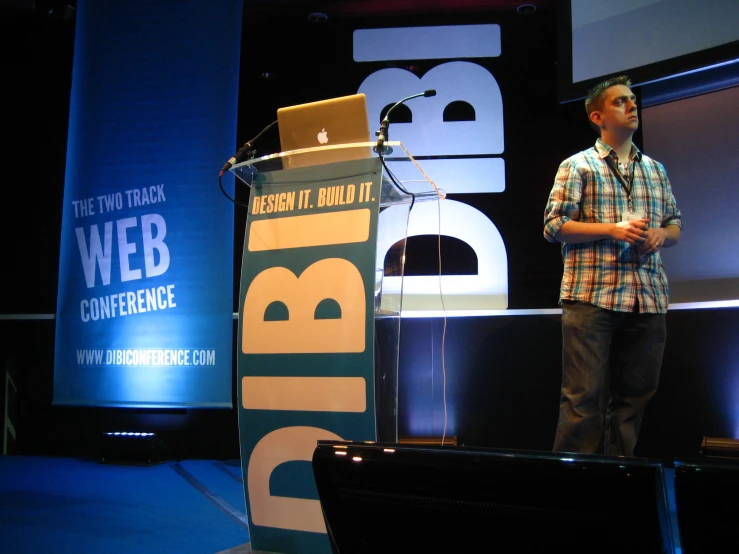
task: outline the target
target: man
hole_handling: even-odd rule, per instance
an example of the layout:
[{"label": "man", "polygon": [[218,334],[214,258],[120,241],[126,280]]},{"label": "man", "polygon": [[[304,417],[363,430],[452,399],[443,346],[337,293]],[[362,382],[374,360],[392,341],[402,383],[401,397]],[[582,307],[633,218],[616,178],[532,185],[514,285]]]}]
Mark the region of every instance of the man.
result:
[{"label": "man", "polygon": [[668,303],[668,285],[659,250],[678,244],[682,227],[681,218],[663,165],[643,154],[631,141],[639,123],[636,102],[628,77],[620,76],[602,82],[589,92],[585,105],[589,120],[600,136],[594,147],[574,155],[560,164],[545,212],[544,236],[549,242],[561,241],[564,269],[560,295],[562,311],[563,367],[559,417],[554,446],[554,451],[633,456],[645,407],[657,389],[666,337],[665,319]]}]

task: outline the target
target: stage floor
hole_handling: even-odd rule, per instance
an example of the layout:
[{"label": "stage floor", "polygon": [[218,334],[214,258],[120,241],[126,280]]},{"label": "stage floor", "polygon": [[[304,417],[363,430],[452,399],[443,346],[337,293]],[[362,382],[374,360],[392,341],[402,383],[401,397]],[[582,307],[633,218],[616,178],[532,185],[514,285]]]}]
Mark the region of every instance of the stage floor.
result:
[{"label": "stage floor", "polygon": [[[150,466],[102,464],[90,459],[19,456],[0,456],[0,552],[14,554],[47,552],[85,554],[89,553],[124,554],[239,554],[252,552],[247,524],[240,460],[221,461],[207,460],[170,461]],[[673,487],[673,469],[665,469],[675,554],[681,554]]]},{"label": "stage floor", "polygon": [[87,553],[188,554],[240,553],[251,552],[239,460],[227,461],[199,460],[171,461],[149,466],[101,464],[93,460],[21,456],[0,456],[0,552],[11,554],[50,552],[83,554]]}]

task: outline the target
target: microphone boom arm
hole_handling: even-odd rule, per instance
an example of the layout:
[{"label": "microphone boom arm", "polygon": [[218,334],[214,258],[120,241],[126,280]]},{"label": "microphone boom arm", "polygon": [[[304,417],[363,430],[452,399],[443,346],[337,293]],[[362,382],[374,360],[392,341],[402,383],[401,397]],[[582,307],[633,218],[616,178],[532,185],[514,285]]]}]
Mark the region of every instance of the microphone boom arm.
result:
[{"label": "microphone boom arm", "polygon": [[381,123],[380,130],[375,133],[378,138],[374,151],[383,155],[386,149],[385,144],[389,139],[389,125],[390,121],[389,116],[393,110],[408,100],[422,96],[427,97],[436,96],[436,90],[430,89],[432,90],[427,90],[422,93],[411,95],[395,103],[387,112]]},{"label": "microphone boom arm", "polygon": [[263,129],[253,138],[245,143],[224,165],[219,173],[222,175],[236,163],[251,152],[253,143],[258,139],[268,130],[277,123],[277,119]]}]

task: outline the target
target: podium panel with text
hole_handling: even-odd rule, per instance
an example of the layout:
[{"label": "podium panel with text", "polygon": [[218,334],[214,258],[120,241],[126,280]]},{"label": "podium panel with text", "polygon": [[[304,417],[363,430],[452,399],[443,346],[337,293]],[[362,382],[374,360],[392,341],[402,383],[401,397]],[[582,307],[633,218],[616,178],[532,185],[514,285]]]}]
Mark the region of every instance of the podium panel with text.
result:
[{"label": "podium panel with text", "polygon": [[[240,449],[252,549],[280,553],[331,551],[310,461],[319,440],[397,441],[397,377],[402,299],[402,281],[409,210],[415,202],[443,199],[443,195],[400,143],[389,143],[393,162],[412,164],[416,178],[396,181],[381,159],[372,153],[373,142],[283,152],[235,165],[231,170],[250,190],[242,264],[237,345]],[[401,287],[386,294],[383,288],[384,277],[391,277]]]}]

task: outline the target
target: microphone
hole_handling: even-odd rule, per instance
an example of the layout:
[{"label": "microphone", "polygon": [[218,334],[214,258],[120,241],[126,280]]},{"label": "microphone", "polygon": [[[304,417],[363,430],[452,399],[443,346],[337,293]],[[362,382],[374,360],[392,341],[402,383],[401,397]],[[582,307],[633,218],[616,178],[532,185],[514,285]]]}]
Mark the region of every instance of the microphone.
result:
[{"label": "microphone", "polygon": [[409,96],[395,103],[387,112],[381,123],[380,130],[375,133],[378,138],[374,151],[381,154],[387,153],[391,153],[393,149],[384,146],[385,142],[389,140],[389,116],[393,110],[405,102],[411,99],[423,96],[426,97],[431,97],[436,95],[436,90],[432,89]]},{"label": "microphone", "polygon": [[278,122],[275,120],[267,126],[254,137],[243,145],[224,165],[219,173],[219,177],[223,175],[227,171],[235,164],[245,158],[252,150],[253,143],[264,133]]}]

